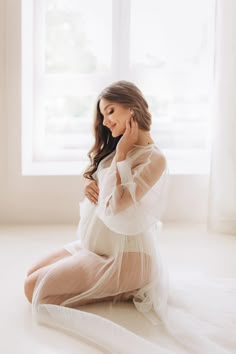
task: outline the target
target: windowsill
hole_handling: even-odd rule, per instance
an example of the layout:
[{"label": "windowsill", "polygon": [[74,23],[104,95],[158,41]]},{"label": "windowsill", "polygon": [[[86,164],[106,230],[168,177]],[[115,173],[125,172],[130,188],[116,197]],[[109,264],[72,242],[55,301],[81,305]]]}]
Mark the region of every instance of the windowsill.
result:
[{"label": "windowsill", "polygon": [[[59,162],[48,161],[44,161],[40,162],[34,162],[28,163],[22,166],[22,176],[78,176],[82,174],[84,170],[85,166],[85,162],[73,161],[67,162],[63,161]],[[195,162],[194,167],[184,161],[183,160],[181,164],[179,161],[168,161],[169,171],[169,175],[209,175],[210,169],[207,164],[201,161],[201,164]]]},{"label": "windowsill", "polygon": [[22,176],[74,176],[78,176],[82,174],[85,167],[85,164],[77,161],[78,162],[64,162],[43,161],[41,162],[34,162],[28,163],[22,166]]}]

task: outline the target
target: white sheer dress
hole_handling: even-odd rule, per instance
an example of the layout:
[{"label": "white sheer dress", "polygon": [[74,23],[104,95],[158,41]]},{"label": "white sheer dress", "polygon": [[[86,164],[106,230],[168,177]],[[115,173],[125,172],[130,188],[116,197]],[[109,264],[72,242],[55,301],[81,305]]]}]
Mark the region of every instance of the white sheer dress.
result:
[{"label": "white sheer dress", "polygon": [[[98,345],[105,352],[131,354],[148,353],[163,354],[168,353],[225,354],[236,353],[236,279],[221,279],[217,281],[192,276],[171,278],[164,266],[158,248],[157,235],[166,196],[168,168],[160,150],[156,144],[145,146],[136,145],[129,152],[125,161],[116,162],[114,158],[115,151],[101,161],[94,177],[99,185],[99,197],[98,204],[94,205],[86,198],[80,203],[81,215],[78,230],[78,240],[63,246],[71,255],[53,264],[45,275],[37,280],[33,296],[33,315],[38,322],[70,331]],[[144,315],[143,321],[150,321],[155,328],[157,338],[161,336],[160,325],[166,330],[167,340],[166,344],[150,341],[105,318],[83,310],[83,305],[100,301],[108,301],[115,306],[118,301],[131,301],[137,310]],[[117,168],[121,179],[121,184],[117,185]],[[172,343],[168,346],[168,335]],[[177,346],[173,348],[173,338]]]}]

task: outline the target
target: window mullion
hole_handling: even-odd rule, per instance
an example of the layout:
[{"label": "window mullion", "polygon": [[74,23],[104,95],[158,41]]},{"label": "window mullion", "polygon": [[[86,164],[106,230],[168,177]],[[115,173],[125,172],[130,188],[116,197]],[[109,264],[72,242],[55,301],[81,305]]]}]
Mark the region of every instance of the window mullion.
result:
[{"label": "window mullion", "polygon": [[113,20],[112,37],[112,73],[115,80],[119,80],[125,77],[129,77],[130,57],[130,14],[131,0],[113,0],[112,9],[113,14],[112,16]]}]

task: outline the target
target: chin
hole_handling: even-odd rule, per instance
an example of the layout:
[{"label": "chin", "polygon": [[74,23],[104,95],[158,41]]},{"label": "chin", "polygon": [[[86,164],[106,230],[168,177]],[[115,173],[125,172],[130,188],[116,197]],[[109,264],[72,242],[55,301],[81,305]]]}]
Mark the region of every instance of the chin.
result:
[{"label": "chin", "polygon": [[125,130],[120,131],[122,130],[118,130],[114,129],[111,133],[113,138],[115,138],[120,136],[124,134]]},{"label": "chin", "polygon": [[122,134],[113,133],[112,131],[112,137],[115,138],[121,135]]},{"label": "chin", "polygon": [[119,132],[114,132],[112,131],[111,133],[113,138],[115,138],[121,135],[121,133]]}]

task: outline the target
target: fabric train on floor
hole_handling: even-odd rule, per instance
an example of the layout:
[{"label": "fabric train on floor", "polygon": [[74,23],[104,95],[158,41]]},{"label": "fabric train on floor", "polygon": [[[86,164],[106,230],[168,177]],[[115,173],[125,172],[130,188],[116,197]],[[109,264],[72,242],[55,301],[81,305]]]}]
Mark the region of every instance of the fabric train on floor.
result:
[{"label": "fabric train on floor", "polygon": [[[100,348],[102,352],[129,354],[134,353],[172,354],[176,353],[217,354],[236,354],[236,279],[211,279],[205,276],[188,273],[169,273],[160,254],[157,237],[162,213],[167,195],[168,168],[158,147],[153,144],[148,146],[136,146],[128,153],[126,161],[116,162],[114,158],[114,152],[101,161],[93,177],[97,181],[99,188],[99,200],[97,205],[92,204],[86,197],[80,205],[81,215],[78,230],[78,240],[63,246],[68,252],[68,256],[52,265],[44,276],[38,279],[34,290],[32,307],[34,317],[38,322],[59,328],[85,339]],[[120,301],[130,303],[143,316],[141,321],[149,321],[155,330],[155,341],[147,339],[104,317],[83,310],[83,305],[105,301],[115,308]],[[121,183],[117,185],[117,171],[119,172]]]}]

